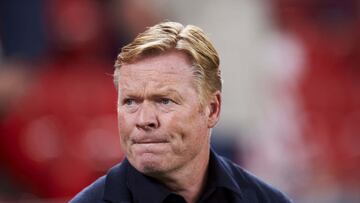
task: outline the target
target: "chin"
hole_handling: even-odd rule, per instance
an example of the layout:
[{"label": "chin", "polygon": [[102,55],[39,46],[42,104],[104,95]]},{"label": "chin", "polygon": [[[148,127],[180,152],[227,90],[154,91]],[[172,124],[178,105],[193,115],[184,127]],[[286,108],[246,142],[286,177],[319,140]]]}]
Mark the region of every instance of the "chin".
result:
[{"label": "chin", "polygon": [[153,166],[147,165],[142,167],[140,172],[147,175],[152,176],[157,176],[155,175],[163,174],[164,172],[164,170],[163,170],[157,166]]},{"label": "chin", "polygon": [[164,161],[159,159],[155,157],[151,157],[141,156],[143,157],[138,157],[133,160],[129,159],[130,163],[140,172],[147,175],[160,174],[164,173],[166,172],[166,168],[164,165]]}]

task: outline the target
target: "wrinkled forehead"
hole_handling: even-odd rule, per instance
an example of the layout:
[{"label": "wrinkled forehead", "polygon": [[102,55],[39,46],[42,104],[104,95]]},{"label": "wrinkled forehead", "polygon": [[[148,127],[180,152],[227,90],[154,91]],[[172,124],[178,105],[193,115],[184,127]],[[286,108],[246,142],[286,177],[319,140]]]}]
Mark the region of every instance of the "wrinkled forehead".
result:
[{"label": "wrinkled forehead", "polygon": [[185,53],[178,51],[173,51],[159,55],[152,56],[148,56],[129,64],[123,64],[119,70],[119,75],[133,78],[150,77],[158,77],[162,76],[171,77],[175,76],[176,77],[184,77],[191,76],[193,71],[191,61]]},{"label": "wrinkled forehead", "polygon": [[147,57],[130,64],[126,64],[122,65],[118,72],[119,87],[129,89],[134,88],[138,88],[140,86],[150,85],[155,88],[162,88],[166,86],[181,85],[181,84],[192,83],[193,77],[193,68],[191,62],[185,54],[181,52],[172,52],[164,54],[155,56]]}]

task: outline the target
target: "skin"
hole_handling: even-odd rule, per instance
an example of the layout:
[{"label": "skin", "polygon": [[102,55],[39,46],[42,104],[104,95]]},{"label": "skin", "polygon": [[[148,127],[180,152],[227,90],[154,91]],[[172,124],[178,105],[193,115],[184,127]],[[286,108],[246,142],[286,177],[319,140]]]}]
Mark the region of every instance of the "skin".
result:
[{"label": "skin", "polygon": [[187,55],[180,51],[171,51],[160,55],[143,58],[133,63],[123,65],[120,70],[118,93],[118,122],[121,145],[130,163],[139,171],[160,181],[172,191],[181,195],[189,202],[195,202],[198,198],[206,181],[206,173],[208,164],[210,148],[210,131],[216,124],[219,118],[221,102],[220,92],[216,92],[210,97],[205,105],[201,107],[198,94],[194,85],[191,63]]}]

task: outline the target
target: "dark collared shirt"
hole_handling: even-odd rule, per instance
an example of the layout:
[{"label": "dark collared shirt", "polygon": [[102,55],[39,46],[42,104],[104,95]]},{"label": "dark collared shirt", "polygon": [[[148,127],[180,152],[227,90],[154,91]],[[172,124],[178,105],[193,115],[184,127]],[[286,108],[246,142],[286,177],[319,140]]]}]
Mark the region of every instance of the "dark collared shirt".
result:
[{"label": "dark collared shirt", "polygon": [[[122,163],[112,168],[107,175],[100,178],[91,185],[86,188],[70,201],[70,203],[102,203],[106,202],[121,203],[170,203],[185,202],[184,198],[179,195],[173,193],[161,184],[155,180],[142,174],[132,167],[129,162],[125,159]],[[258,202],[265,203],[286,203],[291,202],[284,194],[260,180],[256,177],[225,158],[221,157],[211,150],[208,172],[208,179],[203,193],[198,201],[200,203],[213,203],[218,202],[224,203],[228,202],[235,203],[254,203]]]},{"label": "dark collared shirt", "polygon": [[[127,171],[128,177],[128,187],[133,195],[133,202],[144,203],[154,202],[165,203],[187,203],[182,196],[173,193],[166,188],[161,184],[154,179],[146,176],[139,172],[133,167],[130,164]],[[239,189],[234,181],[232,181],[232,177],[225,173],[225,172],[216,160],[213,153],[211,153],[209,163],[207,183],[205,186],[204,191],[200,197],[198,202],[200,203],[204,202],[209,203],[224,203],[231,202],[232,196],[236,195],[240,196],[241,194]]]}]

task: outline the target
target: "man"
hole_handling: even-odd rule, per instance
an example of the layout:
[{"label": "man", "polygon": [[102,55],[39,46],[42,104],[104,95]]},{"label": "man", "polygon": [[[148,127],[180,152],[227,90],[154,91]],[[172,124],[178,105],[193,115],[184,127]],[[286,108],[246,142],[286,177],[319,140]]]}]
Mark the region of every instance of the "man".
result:
[{"label": "man", "polygon": [[221,91],[222,87],[218,54],[209,40],[200,28],[189,25],[185,27],[179,23],[171,22],[165,22],[154,26],[137,36],[133,42],[123,48],[116,61],[114,77],[118,93],[118,122],[121,145],[126,155],[126,159],[77,195],[71,202],[137,202],[141,203],[184,202],[190,203],[199,202],[290,202],[283,194],[255,177],[228,160],[216,154],[210,147],[210,139],[211,129],[218,123],[221,106]]}]

